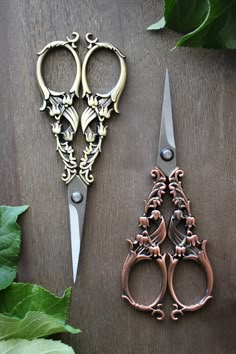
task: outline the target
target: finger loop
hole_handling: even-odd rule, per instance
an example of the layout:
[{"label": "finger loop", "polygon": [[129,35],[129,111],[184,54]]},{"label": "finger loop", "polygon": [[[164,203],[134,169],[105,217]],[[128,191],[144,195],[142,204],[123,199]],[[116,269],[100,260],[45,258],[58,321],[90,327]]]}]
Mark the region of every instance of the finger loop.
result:
[{"label": "finger loop", "polygon": [[[67,41],[53,41],[48,44],[38,53],[38,57],[36,71],[36,75],[37,81],[43,96],[44,102],[48,100],[52,96],[59,96],[65,94],[65,92],[59,92],[49,89],[46,85],[43,77],[42,70],[42,65],[43,61],[50,50],[61,47],[66,48],[72,54],[76,64],[76,72],[75,79],[69,92],[69,93],[74,94],[79,98],[79,93],[78,93],[81,74],[81,66],[80,61],[78,55],[75,50],[77,46],[76,45],[79,39],[79,35],[76,31],[72,33],[72,38],[67,37]],[[45,102],[44,105],[45,107]]]},{"label": "finger loop", "polygon": [[136,302],[134,298],[131,294],[129,287],[129,281],[130,273],[136,264],[142,261],[149,261],[153,260],[152,256],[138,256],[135,252],[131,250],[124,263],[121,276],[121,280],[123,291],[122,298],[126,299],[130,304],[133,307],[137,310],[145,312],[149,312],[158,320],[163,320],[165,317],[165,313],[161,308],[162,306],[161,302],[165,294],[167,286],[167,270],[166,263],[165,258],[166,260],[166,254],[159,258],[155,259],[156,264],[160,267],[162,274],[162,284],[160,292],[156,298],[152,303],[148,305],[144,305]]},{"label": "finger loop", "polygon": [[[162,306],[161,302],[165,294],[167,286],[167,277],[166,254],[161,254],[160,245],[164,242],[166,235],[166,225],[159,209],[163,200],[162,198],[165,193],[166,185],[166,176],[156,167],[150,173],[153,180],[153,186],[147,198],[144,202],[144,213],[139,219],[139,226],[141,229],[140,233],[136,235],[135,240],[128,240],[130,250],[123,267],[121,279],[122,279],[123,297],[136,309],[141,311],[150,312],[157,320],[164,320],[165,315],[161,307]],[[136,302],[132,296],[129,289],[129,276],[133,267],[140,261],[153,261],[160,267],[162,275],[162,283],[160,293],[151,305],[143,305]]]},{"label": "finger loop", "polygon": [[[171,312],[171,318],[174,320],[178,320],[178,316],[183,314],[188,311],[195,311],[203,307],[208,300],[212,298],[212,294],[214,278],[212,268],[206,252],[206,240],[200,241],[198,236],[194,231],[196,220],[194,216],[191,215],[190,202],[183,190],[181,179],[185,173],[177,167],[172,173],[169,178],[169,187],[170,193],[173,197],[172,201],[176,208],[171,218],[168,231],[168,235],[171,241],[175,246],[175,255],[169,255],[170,259],[170,264],[168,270],[168,286],[173,299],[175,301],[174,305],[175,309]],[[192,260],[201,265],[205,273],[207,285],[204,296],[195,304],[191,305],[184,305],[178,298],[174,289],[173,279],[176,266],[180,260]],[[185,228],[185,232],[181,231],[180,227],[181,223]]]},{"label": "finger loop", "polygon": [[98,42],[98,38],[93,38],[93,36],[90,32],[86,36],[87,43],[89,43],[88,48],[89,49],[84,59],[82,66],[82,77],[83,97],[88,96],[88,100],[92,92],[89,86],[87,78],[87,65],[90,58],[95,51],[102,48],[110,50],[116,54],[119,60],[120,64],[120,75],[118,80],[116,84],[109,92],[105,94],[101,94],[97,93],[92,96],[103,98],[110,98],[114,103],[114,108],[115,112],[119,113],[118,106],[118,102],[124,88],[126,80],[127,73],[126,69],[125,56],[115,47],[111,44],[106,42]]},{"label": "finger loop", "polygon": [[198,263],[204,270],[206,277],[206,287],[205,292],[202,298],[194,304],[188,305],[183,304],[179,299],[176,294],[174,287],[174,275],[176,267],[180,259],[175,257],[176,256],[169,255],[170,259],[170,264],[168,268],[168,284],[169,290],[173,299],[175,303],[172,305],[176,308],[171,312],[171,318],[174,320],[178,320],[178,316],[184,314],[184,312],[193,312],[198,310],[204,306],[206,302],[207,302],[212,298],[213,282],[213,273],[211,265],[207,256],[206,250],[205,246],[207,241],[205,239],[202,243],[201,248],[202,248],[201,252],[197,255],[184,256],[182,260],[192,260]]},{"label": "finger loop", "polygon": [[[56,141],[56,149],[64,165],[64,170],[62,173],[62,181],[68,184],[77,175],[77,163],[72,143],[79,124],[79,117],[73,105],[74,96],[78,96],[78,92],[81,73],[81,65],[77,54],[75,50],[76,48],[76,44],[79,38],[79,34],[75,32],[72,33],[72,38],[67,37],[67,41],[55,41],[48,44],[37,54],[39,55],[37,63],[36,73],[38,84],[43,96],[43,104],[40,110],[43,111],[48,108],[49,115],[54,119],[54,123],[51,125],[53,134]],[[61,47],[68,49],[73,56],[76,63],[76,76],[73,84],[68,93],[64,92],[58,92],[47,88],[43,78],[42,69],[42,63],[50,49]]]}]

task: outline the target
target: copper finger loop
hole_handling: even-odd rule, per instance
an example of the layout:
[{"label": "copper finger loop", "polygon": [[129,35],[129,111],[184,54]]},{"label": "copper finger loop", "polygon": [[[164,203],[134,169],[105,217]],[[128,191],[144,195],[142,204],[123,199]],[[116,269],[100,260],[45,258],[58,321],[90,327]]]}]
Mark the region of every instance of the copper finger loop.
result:
[{"label": "copper finger loop", "polygon": [[[157,167],[150,172],[153,179],[153,186],[152,190],[144,204],[144,214],[139,219],[139,225],[142,230],[136,237],[134,241],[130,240],[127,240],[130,246],[130,250],[123,266],[121,280],[122,278],[122,283],[123,293],[122,297],[128,301],[134,308],[141,311],[150,312],[153,316],[159,320],[163,320],[165,317],[165,312],[161,309],[162,305],[161,302],[165,294],[167,287],[167,277],[166,254],[162,255],[160,250],[160,246],[164,241],[166,237],[166,227],[163,216],[158,208],[163,203],[162,195],[164,195],[166,190],[166,176]],[[136,302],[132,296],[129,289],[129,278],[130,272],[135,265],[141,261],[153,261],[160,267],[162,275],[162,284],[160,293],[152,304],[148,305],[143,305]],[[154,226],[154,230],[150,235],[149,232],[150,226]]]},{"label": "copper finger loop", "polygon": [[[168,231],[168,236],[175,247],[175,251],[174,255],[169,254],[170,260],[170,264],[168,270],[168,285],[172,298],[176,302],[172,305],[176,308],[171,312],[171,317],[173,320],[177,320],[179,315],[183,315],[184,312],[195,311],[203,307],[208,300],[212,298],[212,294],[214,278],[212,268],[206,252],[206,246],[207,240],[200,241],[198,235],[193,232],[195,225],[195,217],[192,216],[190,208],[190,202],[187,198],[182,188],[181,179],[184,175],[184,172],[178,168],[176,168],[169,177],[169,189],[170,193],[173,197],[172,201],[176,209],[171,218]],[[192,260],[201,265],[205,273],[207,284],[204,296],[195,304],[187,306],[182,303],[178,298],[175,292],[173,283],[174,273],[179,260]],[[183,223],[187,232],[183,233],[177,227],[182,223]]]},{"label": "copper finger loop", "polygon": [[[122,297],[128,301],[135,309],[146,312],[150,312],[156,319],[161,320],[165,319],[165,313],[161,308],[163,299],[167,289],[167,283],[171,295],[174,301],[174,309],[171,313],[171,319],[176,320],[186,312],[193,312],[203,307],[208,300],[212,298],[213,282],[213,273],[211,265],[206,252],[206,240],[200,241],[198,235],[193,232],[195,224],[195,218],[191,215],[190,202],[187,198],[182,188],[181,179],[184,175],[183,171],[177,168],[172,172],[168,179],[162,171],[156,167],[151,172],[154,185],[150,194],[144,204],[144,215],[138,219],[142,232],[136,236],[135,241],[127,240],[130,246],[130,250],[123,266],[121,279],[122,283],[123,293]],[[177,296],[174,287],[174,273],[177,265],[180,260],[192,260],[198,263],[203,269],[205,273],[207,284],[204,296],[195,304],[185,306]],[[162,284],[160,293],[152,304],[148,305],[143,305],[136,302],[130,292],[129,287],[129,279],[130,273],[135,265],[139,262],[144,260],[153,261],[160,267],[162,275]],[[163,201],[162,196],[166,193],[167,185],[170,193],[173,197],[172,201],[176,209],[171,218],[168,229],[168,236],[175,247],[174,254],[169,254],[169,265],[167,270],[166,260],[167,254],[161,254],[160,246],[164,241],[166,237],[166,227],[164,219],[159,209]],[[183,233],[178,229],[182,222],[187,232]],[[155,231],[149,234],[150,225],[153,230],[153,224],[155,227]]]}]

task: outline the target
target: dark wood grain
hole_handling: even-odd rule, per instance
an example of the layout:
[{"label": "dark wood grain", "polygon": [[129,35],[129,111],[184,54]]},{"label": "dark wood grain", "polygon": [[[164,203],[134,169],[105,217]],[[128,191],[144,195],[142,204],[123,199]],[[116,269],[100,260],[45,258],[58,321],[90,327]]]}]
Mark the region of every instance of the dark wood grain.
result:
[{"label": "dark wood grain", "polygon": [[[73,287],[70,322],[83,330],[78,336],[62,335],[63,340],[74,347],[76,353],[131,354],[136,353],[191,354],[230,354],[235,352],[236,236],[236,192],[236,145],[235,141],[236,131],[235,117],[236,107],[236,52],[208,50],[180,49],[170,52],[179,35],[166,31],[158,34],[146,31],[146,27],[162,15],[162,5],[160,1],[120,0],[80,1],[0,0],[0,113],[1,178],[0,191],[2,204],[31,204],[21,223],[23,228],[23,241],[18,278],[22,281],[39,283],[60,295],[72,282],[68,219],[66,203],[66,188],[60,180],[62,165],[55,152],[55,143],[51,134],[49,118],[38,111],[42,100],[35,79],[36,53],[52,40],[62,40],[73,31],[79,31],[82,39],[87,32],[92,32],[102,40],[111,42],[123,51],[127,57],[128,77],[126,88],[120,103],[120,115],[112,117],[102,156],[96,163],[95,170],[96,181],[89,192],[77,285]],[[170,72],[176,139],[179,165],[185,170],[184,188],[192,203],[192,210],[197,219],[197,230],[201,239],[208,239],[208,254],[215,272],[214,299],[199,312],[185,315],[177,324],[169,319],[161,324],[148,315],[135,311],[121,299],[120,272],[128,250],[125,239],[136,236],[138,217],[143,209],[143,200],[147,195],[151,185],[149,170],[155,165],[165,70],[167,66]],[[47,79],[51,86],[67,87],[73,75],[73,63],[63,51],[48,58],[46,71]],[[194,289],[199,296],[204,287],[203,275],[193,266],[184,265],[176,275],[177,289],[186,301],[194,298]],[[108,88],[108,83],[113,82],[118,73],[118,67],[106,52],[91,63],[91,79],[94,85]],[[132,275],[132,287],[139,298],[154,296],[160,279],[159,273],[152,268],[140,267]],[[85,40],[81,39],[80,52],[82,57],[85,52]],[[166,297],[166,311],[171,310],[171,299]],[[75,148],[79,155],[83,142],[77,141]],[[168,244],[164,248],[170,251],[172,245]],[[83,107],[77,103],[78,111]],[[101,72],[107,68],[106,75]]]}]

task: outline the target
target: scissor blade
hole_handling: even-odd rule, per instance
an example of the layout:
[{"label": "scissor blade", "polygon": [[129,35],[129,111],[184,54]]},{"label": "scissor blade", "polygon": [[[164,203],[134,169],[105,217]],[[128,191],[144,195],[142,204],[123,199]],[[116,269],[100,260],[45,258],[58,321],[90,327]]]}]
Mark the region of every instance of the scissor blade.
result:
[{"label": "scissor blade", "polygon": [[176,149],[174,135],[173,122],[172,111],[170,90],[169,77],[168,70],[166,70],[165,83],[163,101],[162,112],[160,133],[158,154],[157,163],[159,168],[164,172],[166,176],[169,176],[176,167]]},{"label": "scissor blade", "polygon": [[69,215],[70,223],[71,245],[72,262],[73,278],[75,284],[78,270],[79,257],[80,253],[80,248],[83,230],[84,219],[85,211],[87,196],[87,187],[77,174],[73,179],[68,186],[68,195]]}]

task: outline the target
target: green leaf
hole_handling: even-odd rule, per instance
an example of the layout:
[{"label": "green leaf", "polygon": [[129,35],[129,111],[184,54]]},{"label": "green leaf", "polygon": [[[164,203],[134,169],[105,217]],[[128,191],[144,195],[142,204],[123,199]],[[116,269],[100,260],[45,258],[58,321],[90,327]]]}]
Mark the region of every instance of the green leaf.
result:
[{"label": "green leaf", "polygon": [[75,334],[79,332],[79,331],[68,325],[63,324],[52,317],[41,312],[28,312],[23,319],[19,319],[5,316],[0,313],[0,340],[4,340],[14,338],[18,338],[33,339],[42,337],[46,337],[52,334],[64,332]]},{"label": "green leaf", "polygon": [[164,27],[160,26],[163,21],[167,27],[172,29],[178,32],[185,33],[192,31],[200,25],[204,19],[207,13],[208,9],[208,5],[207,0],[165,0],[164,17],[155,24],[152,25],[147,29],[158,30]]},{"label": "green leaf", "polygon": [[168,27],[178,32],[185,33],[190,32],[196,29],[204,20],[207,14],[209,5],[207,0],[165,0],[165,6],[164,15]]},{"label": "green leaf", "polygon": [[14,338],[19,338],[32,339],[47,336],[54,333],[67,332],[74,334],[81,331],[65,324],[68,316],[68,311],[71,293],[71,288],[67,289],[62,297],[56,296],[45,289],[37,285],[20,283],[14,283],[6,289],[0,292],[0,340]]},{"label": "green leaf", "polygon": [[64,344],[59,341],[55,341],[46,339],[38,339],[29,341],[24,339],[13,339],[9,340],[0,342],[0,353],[3,354],[59,354],[75,354],[74,350],[69,346]]},{"label": "green leaf", "polygon": [[[213,48],[236,49],[236,0],[165,0],[164,16],[167,27],[181,33],[185,33],[185,35],[177,42],[176,47],[184,46]],[[155,25],[153,25],[154,30]]]},{"label": "green leaf", "polygon": [[236,49],[236,0],[208,0],[209,5],[208,12],[205,19],[199,27],[194,31],[182,37],[177,43],[176,47],[183,46],[200,47],[211,48]]},{"label": "green leaf", "polygon": [[0,206],[0,290],[5,288],[10,285],[15,278],[16,277],[18,256],[20,249],[20,228],[16,221],[19,215],[26,211],[28,207],[27,205],[23,206],[19,206],[15,207],[7,206]]}]

